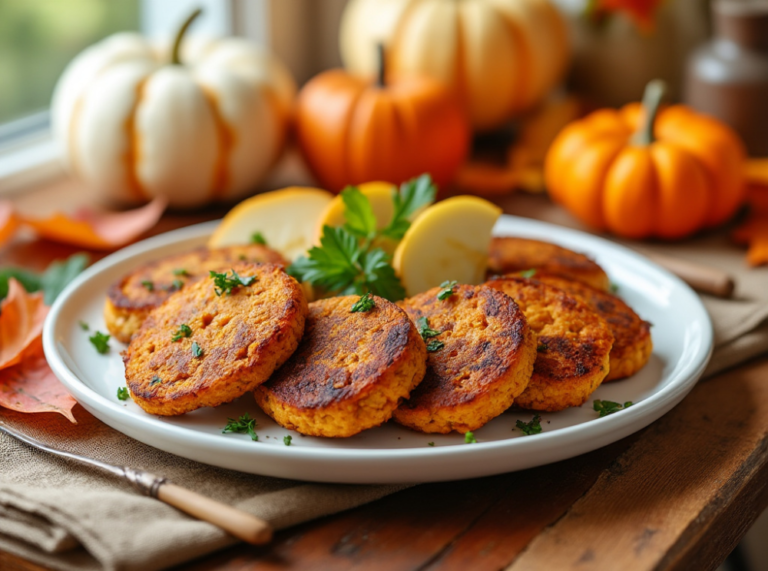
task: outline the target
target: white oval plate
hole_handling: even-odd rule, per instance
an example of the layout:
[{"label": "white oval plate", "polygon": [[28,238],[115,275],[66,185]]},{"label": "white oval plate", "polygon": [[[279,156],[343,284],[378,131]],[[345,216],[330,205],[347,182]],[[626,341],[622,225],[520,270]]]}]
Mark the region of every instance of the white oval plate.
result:
[{"label": "white oval plate", "polygon": [[[45,354],[55,374],[84,408],[108,425],[133,438],[163,450],[204,463],[256,474],[320,482],[363,483],[424,482],[478,477],[524,469],[565,459],[605,446],[643,428],[673,408],[689,392],[704,369],[712,349],[712,324],[697,295],[676,277],[628,249],[587,234],[528,219],[502,215],[495,228],[495,234],[541,238],[593,256],[607,272],[621,295],[643,318],[653,323],[654,352],[647,366],[634,377],[601,386],[583,407],[542,415],[543,433],[525,437],[515,426],[515,420],[530,421],[534,414],[510,410],[475,432],[478,444],[465,444],[463,435],[429,435],[413,432],[392,422],[344,440],[306,437],[280,427],[260,410],[250,394],[215,409],[201,409],[180,417],[166,418],[148,415],[131,401],[121,402],[116,397],[117,389],[125,385],[120,343],[112,340],[109,354],[99,355],[87,338],[95,330],[105,331],[102,310],[108,286],[140,264],[204,244],[217,223],[206,223],[157,236],[121,250],[96,263],[75,280],[57,299],[46,321],[43,336]],[[247,435],[220,433],[228,420],[248,412],[257,419],[259,442],[253,442]],[[593,400],[634,401],[634,406],[602,419],[591,409]],[[91,333],[80,328],[80,320],[89,324]],[[283,438],[290,434],[293,443],[286,447]]]}]

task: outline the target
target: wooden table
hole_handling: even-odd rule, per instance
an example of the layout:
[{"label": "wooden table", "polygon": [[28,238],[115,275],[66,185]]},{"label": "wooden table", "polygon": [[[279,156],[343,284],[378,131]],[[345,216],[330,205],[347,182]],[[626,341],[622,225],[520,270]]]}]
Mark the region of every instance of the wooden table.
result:
[{"label": "wooden table", "polygon": [[[699,384],[679,406],[643,431],[607,447],[573,459],[517,473],[465,481],[420,485],[368,505],[282,531],[268,547],[237,546],[180,567],[186,570],[204,571],[361,569],[376,570],[556,570],[704,570],[717,568],[768,504],[768,355]],[[52,259],[73,253],[73,249],[44,242],[19,239],[0,253],[0,265],[14,263],[40,270]],[[18,199],[19,206],[68,204],[76,194],[72,186],[64,183]],[[220,216],[221,209],[189,215],[166,215],[153,233]],[[0,570],[41,570],[35,565],[0,551]],[[513,197],[500,202],[505,210],[518,212],[537,198]]]}]

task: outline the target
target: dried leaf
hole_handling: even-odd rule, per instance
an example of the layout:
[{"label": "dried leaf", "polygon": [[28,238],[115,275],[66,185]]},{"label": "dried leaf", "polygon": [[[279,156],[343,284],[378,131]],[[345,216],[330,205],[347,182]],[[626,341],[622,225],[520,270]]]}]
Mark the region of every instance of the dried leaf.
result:
[{"label": "dried leaf", "polygon": [[77,422],[72,413],[72,409],[76,403],[75,399],[71,396],[55,376],[45,360],[42,350],[42,344],[38,338],[32,354],[26,355],[21,364],[0,371],[0,406],[23,413],[55,412],[63,415],[73,423]]},{"label": "dried leaf", "polygon": [[9,282],[9,294],[0,304],[0,370],[21,363],[25,354],[41,336],[43,325],[48,309],[44,304],[42,293],[29,294],[17,280],[12,278]]},{"label": "dried leaf", "polygon": [[0,200],[0,246],[10,239],[15,232],[18,226],[18,222],[16,218],[12,204],[8,201]]},{"label": "dried leaf", "polygon": [[167,200],[163,198],[157,198],[145,206],[125,212],[98,212],[83,208],[72,215],[56,213],[45,219],[21,218],[22,222],[34,228],[40,236],[53,241],[91,249],[110,250],[127,244],[155,225],[166,208]]}]

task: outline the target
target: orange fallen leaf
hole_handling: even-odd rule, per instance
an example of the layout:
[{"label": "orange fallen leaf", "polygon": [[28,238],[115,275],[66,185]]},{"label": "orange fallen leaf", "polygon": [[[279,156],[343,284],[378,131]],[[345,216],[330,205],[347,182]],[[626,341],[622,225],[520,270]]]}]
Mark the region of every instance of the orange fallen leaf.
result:
[{"label": "orange fallen leaf", "polygon": [[22,222],[34,228],[41,237],[54,241],[91,249],[110,250],[127,244],[155,225],[159,220],[167,205],[167,200],[159,197],[143,207],[124,212],[98,212],[87,209],[81,209],[71,216],[58,212],[45,219],[39,219],[20,217]]},{"label": "orange fallen leaf", "polygon": [[72,413],[72,409],[76,403],[74,399],[55,376],[46,361],[42,352],[42,346],[39,340],[35,344],[35,349],[33,353],[25,356],[24,360],[18,365],[0,371],[0,406],[23,413],[55,412],[63,415],[73,423],[77,423]]},{"label": "orange fallen leaf", "polygon": [[0,246],[12,237],[18,226],[18,222],[16,218],[12,204],[8,201],[0,200]]},{"label": "orange fallen leaf", "polygon": [[43,293],[29,294],[16,279],[10,278],[8,295],[0,304],[0,369],[12,366],[21,362],[25,354],[42,333],[43,323],[48,312],[48,308],[43,304]]}]

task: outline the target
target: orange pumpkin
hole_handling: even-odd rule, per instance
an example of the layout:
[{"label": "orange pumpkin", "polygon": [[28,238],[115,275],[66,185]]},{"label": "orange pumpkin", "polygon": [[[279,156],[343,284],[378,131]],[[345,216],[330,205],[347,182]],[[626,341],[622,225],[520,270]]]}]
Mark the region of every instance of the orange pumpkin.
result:
[{"label": "orange pumpkin", "polygon": [[665,88],[661,81],[653,81],[647,86],[643,104],[632,103],[619,110],[603,109],[569,125],[559,134],[548,151],[545,163],[545,181],[551,196],[578,218],[596,230],[608,230],[618,235],[631,238],[657,237],[667,239],[682,238],[701,229],[721,224],[731,217],[744,199],[745,186],[743,178],[745,155],[743,143],[730,128],[712,118],[698,114],[681,104],[658,110]]},{"label": "orange pumpkin", "polygon": [[341,70],[332,70],[321,73],[306,84],[299,95],[296,118],[298,141],[305,159],[323,187],[337,192],[347,185],[373,180],[402,181],[427,172],[438,185],[448,184],[465,159],[468,151],[470,133],[468,123],[458,102],[442,84],[423,77],[403,77],[384,84],[383,49],[380,49],[381,69],[378,80],[372,83]]}]

